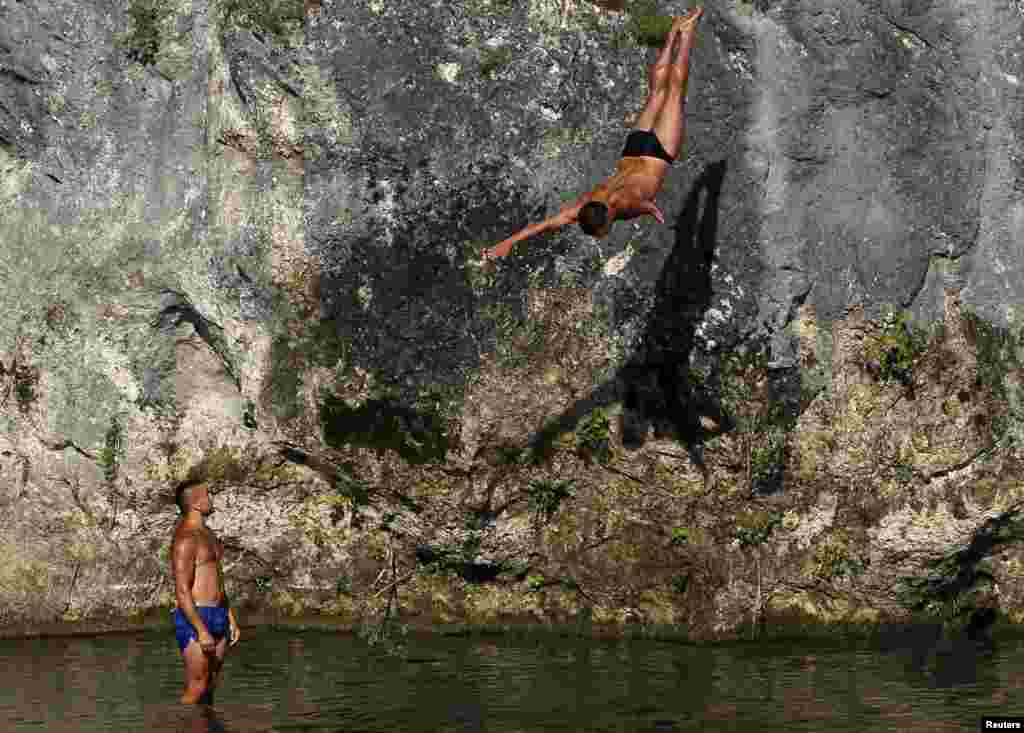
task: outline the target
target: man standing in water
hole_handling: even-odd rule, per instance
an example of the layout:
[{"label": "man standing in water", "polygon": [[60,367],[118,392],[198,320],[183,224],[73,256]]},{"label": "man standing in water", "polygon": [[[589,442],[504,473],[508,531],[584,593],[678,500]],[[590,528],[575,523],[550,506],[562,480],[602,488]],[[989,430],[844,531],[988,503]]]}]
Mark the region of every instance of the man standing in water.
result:
[{"label": "man standing in water", "polygon": [[175,527],[170,553],[176,594],[176,608],[174,614],[175,636],[185,664],[185,690],[180,702],[188,704],[196,703],[213,705],[213,696],[228,647],[236,644],[241,636],[238,625],[225,593],[222,570],[223,547],[203,520],[214,511],[208,489],[204,482],[188,481],[176,488],[176,500],[182,515]]},{"label": "man standing in water", "polygon": [[[629,135],[615,174],[556,215],[543,222],[529,226],[482,253],[485,259],[507,256],[516,242],[577,221],[586,234],[599,238],[606,237],[615,219],[627,220],[648,214],[664,225],[664,217],[653,201],[684,140],[684,107],[687,87],[690,53],[703,10],[697,8],[676,19],[655,64],[650,67],[647,100]],[[672,59],[673,46],[678,39],[679,44],[676,58]]]}]

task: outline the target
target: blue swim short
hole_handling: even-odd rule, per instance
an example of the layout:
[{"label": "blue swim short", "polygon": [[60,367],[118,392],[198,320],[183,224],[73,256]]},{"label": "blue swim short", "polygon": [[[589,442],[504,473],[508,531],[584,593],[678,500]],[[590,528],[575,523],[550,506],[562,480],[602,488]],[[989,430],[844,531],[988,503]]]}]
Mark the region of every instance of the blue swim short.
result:
[{"label": "blue swim short", "polygon": [[[229,630],[229,623],[228,608],[224,606],[211,607],[205,606],[197,606],[196,610],[212,636],[218,641],[226,636]],[[198,640],[198,633],[179,607],[174,613],[175,634],[179,649],[183,652],[193,638]]]}]

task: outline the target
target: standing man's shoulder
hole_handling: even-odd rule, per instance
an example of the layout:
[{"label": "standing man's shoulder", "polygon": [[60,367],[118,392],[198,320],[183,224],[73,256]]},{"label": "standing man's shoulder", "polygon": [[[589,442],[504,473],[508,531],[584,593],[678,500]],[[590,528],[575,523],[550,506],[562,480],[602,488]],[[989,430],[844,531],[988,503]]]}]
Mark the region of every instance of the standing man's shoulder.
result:
[{"label": "standing man's shoulder", "polygon": [[197,530],[193,527],[187,526],[186,523],[179,519],[175,526],[172,539],[172,548],[183,543],[185,540],[194,541],[198,538]]}]

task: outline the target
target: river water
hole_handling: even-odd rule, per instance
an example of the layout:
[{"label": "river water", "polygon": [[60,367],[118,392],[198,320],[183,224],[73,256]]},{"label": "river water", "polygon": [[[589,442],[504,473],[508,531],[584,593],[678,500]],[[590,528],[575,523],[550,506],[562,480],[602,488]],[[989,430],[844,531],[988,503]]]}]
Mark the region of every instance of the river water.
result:
[{"label": "river water", "polygon": [[884,642],[841,644],[767,642],[704,646],[652,641],[555,638],[407,636],[403,653],[389,656],[354,635],[317,631],[286,631],[252,626],[229,655],[213,708],[181,706],[182,664],[170,630],[113,635],[0,641],[0,732],[15,733],[35,731],[88,733],[102,731],[259,733],[269,731],[522,733],[548,731],[637,733],[647,731],[972,731],[982,715],[1024,715],[1024,639],[1000,640],[987,649],[968,644],[945,646],[909,631],[892,635]]}]

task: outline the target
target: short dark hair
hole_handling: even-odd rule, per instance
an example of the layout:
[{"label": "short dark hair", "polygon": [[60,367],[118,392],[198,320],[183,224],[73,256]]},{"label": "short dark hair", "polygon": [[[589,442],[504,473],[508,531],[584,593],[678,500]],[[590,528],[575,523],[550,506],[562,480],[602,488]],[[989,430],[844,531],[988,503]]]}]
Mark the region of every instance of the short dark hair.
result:
[{"label": "short dark hair", "polygon": [[578,216],[578,221],[580,226],[585,233],[591,236],[596,236],[599,231],[603,230],[608,223],[609,213],[608,207],[604,202],[592,201],[585,204],[580,210]]},{"label": "short dark hair", "polygon": [[203,479],[193,478],[185,481],[178,485],[175,492],[175,500],[182,514],[186,513],[189,508],[185,505],[186,497],[186,492],[191,488],[205,483]]}]

